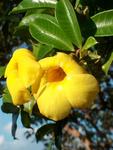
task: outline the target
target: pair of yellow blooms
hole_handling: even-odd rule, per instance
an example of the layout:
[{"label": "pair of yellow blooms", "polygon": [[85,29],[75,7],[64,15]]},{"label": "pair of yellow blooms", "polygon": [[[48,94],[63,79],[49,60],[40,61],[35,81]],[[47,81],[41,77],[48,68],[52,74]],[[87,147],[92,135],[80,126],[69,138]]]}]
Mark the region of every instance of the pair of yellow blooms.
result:
[{"label": "pair of yellow blooms", "polygon": [[[29,50],[25,49],[19,49],[14,52],[14,53],[6,68],[5,75],[7,79],[7,85],[10,93],[12,97],[13,103],[16,105],[21,105],[31,100],[31,95],[33,95],[37,102],[40,112],[45,116],[53,120],[57,121],[65,118],[70,112],[72,108],[86,108],[90,107],[97,94],[99,90],[98,82],[96,81],[95,77],[89,74],[76,62],[75,62],[71,56],[64,53],[59,52],[54,56],[45,58],[39,61],[36,61],[35,57],[33,55]],[[31,92],[27,89],[31,88]]]}]

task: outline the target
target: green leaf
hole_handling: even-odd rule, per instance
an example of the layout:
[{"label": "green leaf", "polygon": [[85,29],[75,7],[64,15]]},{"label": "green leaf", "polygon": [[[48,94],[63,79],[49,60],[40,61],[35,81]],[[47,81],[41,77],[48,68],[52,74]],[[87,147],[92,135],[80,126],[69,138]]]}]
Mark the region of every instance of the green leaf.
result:
[{"label": "green leaf", "polygon": [[58,150],[61,150],[61,147],[62,135],[63,121],[63,120],[56,122],[56,125],[54,130],[55,138],[55,144]]},{"label": "green leaf", "polygon": [[10,103],[3,103],[1,107],[1,110],[5,113],[18,113],[19,112],[19,108],[16,106]]},{"label": "green leaf", "polygon": [[49,45],[45,45],[38,43],[40,44],[34,44],[33,47],[33,52],[34,56],[38,59],[36,60],[39,60],[45,57],[48,53],[52,51],[53,47]]},{"label": "green leaf", "polygon": [[109,57],[105,64],[102,66],[102,68],[106,75],[108,74],[108,71],[113,61],[113,52],[112,52]]},{"label": "green leaf", "polygon": [[41,140],[44,136],[45,135],[52,132],[53,130],[54,132],[55,124],[53,123],[49,123],[51,124],[47,124],[43,126],[38,129],[35,135],[37,141],[38,143],[40,139]]},{"label": "green leaf", "polygon": [[35,103],[32,110],[32,115],[42,119],[42,118],[47,119],[47,118],[40,113],[37,103]]},{"label": "green leaf", "polygon": [[21,121],[24,127],[29,128],[30,128],[30,118],[29,113],[25,112],[27,111],[21,110]]},{"label": "green leaf", "polygon": [[43,16],[40,14],[30,14],[32,15],[25,16],[21,21],[19,24],[18,28],[25,26],[29,26],[29,24],[35,20],[37,18]]},{"label": "green leaf", "polygon": [[83,47],[82,46],[82,50],[86,50],[98,43],[94,37],[90,36],[86,41]]},{"label": "green leaf", "polygon": [[11,13],[17,13],[22,12],[33,9],[42,8],[49,8],[47,7],[52,8],[54,8],[57,2],[57,0],[24,0],[21,2],[20,3],[17,7],[14,7]]},{"label": "green leaf", "polygon": [[97,14],[91,17],[91,18],[95,24],[97,29],[95,35],[97,37],[109,36],[113,36],[113,10],[106,10],[108,11],[104,11]]},{"label": "green leaf", "polygon": [[86,54],[87,56],[88,50],[88,49],[98,43],[94,37],[90,36],[86,41],[80,52],[80,56],[81,58],[85,56]]},{"label": "green leaf", "polygon": [[12,103],[12,99],[10,94],[8,88],[6,87],[3,92],[2,99],[4,103]]},{"label": "green leaf", "polygon": [[3,75],[4,77],[4,74],[6,66],[0,66],[0,79]]},{"label": "green leaf", "polygon": [[57,23],[57,22],[54,17],[53,17],[49,15],[43,15],[45,14],[41,15],[38,19],[35,19],[32,23],[31,21],[30,28],[30,32],[33,38],[35,39],[43,44],[50,45],[54,47],[55,48],[62,50],[74,51],[74,49],[72,44],[68,38],[65,34],[64,32]]},{"label": "green leaf", "polygon": [[82,46],[82,38],[81,33],[77,19],[76,15],[74,11],[73,7],[69,1],[70,0],[59,0],[59,1],[56,6],[56,17],[58,21],[59,24],[67,35],[73,44],[74,44],[79,48],[83,47]]}]

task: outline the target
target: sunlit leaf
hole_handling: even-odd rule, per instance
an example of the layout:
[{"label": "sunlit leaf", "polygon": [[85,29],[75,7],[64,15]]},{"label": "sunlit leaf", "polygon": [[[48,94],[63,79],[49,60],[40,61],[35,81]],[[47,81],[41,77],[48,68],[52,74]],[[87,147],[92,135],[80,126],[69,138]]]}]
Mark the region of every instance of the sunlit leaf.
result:
[{"label": "sunlit leaf", "polygon": [[[104,11],[97,14],[91,17],[91,18],[95,24],[97,29],[95,35],[95,36],[99,37],[108,36],[113,36],[113,10],[106,10],[108,11]],[[93,27],[94,26],[90,27],[93,28]]]},{"label": "sunlit leaf", "polygon": [[59,1],[56,6],[56,17],[58,21],[58,22],[71,41],[74,44],[79,48],[83,47],[82,46],[82,38],[81,33],[77,19],[76,15],[74,11],[73,7],[69,1],[70,0],[59,0]]},{"label": "sunlit leaf", "polygon": [[29,26],[29,24],[35,20],[37,18],[39,18],[44,15],[40,14],[30,14],[32,15],[25,16],[20,22],[18,27]]},{"label": "sunlit leaf", "polygon": [[81,58],[86,55],[87,55],[88,49],[98,43],[94,37],[90,36],[86,41],[81,50],[80,53]]},{"label": "sunlit leaf", "polygon": [[53,17],[49,15],[41,15],[41,17],[38,17],[40,18],[34,20],[34,21],[30,23],[30,32],[33,38],[42,43],[43,44],[49,45],[59,49],[62,50],[64,50],[73,51],[74,49],[71,42],[70,41],[64,32],[57,23],[57,22],[54,17]]},{"label": "sunlit leaf", "polygon": [[112,52],[109,57],[105,64],[102,66],[102,68],[106,75],[107,75],[110,67],[113,61],[113,52]]},{"label": "sunlit leaf", "polygon": [[54,8],[57,2],[57,0],[24,0],[21,2],[20,3],[17,7],[14,7],[11,13],[14,13],[21,12],[33,9],[40,8],[47,8],[45,7],[49,8],[47,7],[52,8]]},{"label": "sunlit leaf", "polygon": [[86,50],[98,43],[94,37],[90,36],[86,41],[83,47],[81,48],[84,50]]}]

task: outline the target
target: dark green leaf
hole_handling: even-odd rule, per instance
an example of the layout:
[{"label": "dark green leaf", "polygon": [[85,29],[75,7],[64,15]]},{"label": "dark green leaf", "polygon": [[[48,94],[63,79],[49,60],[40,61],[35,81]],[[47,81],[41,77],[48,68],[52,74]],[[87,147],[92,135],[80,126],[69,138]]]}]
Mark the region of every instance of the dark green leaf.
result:
[{"label": "dark green leaf", "polygon": [[38,59],[36,60],[39,60],[45,57],[48,53],[52,51],[53,47],[49,45],[45,45],[38,43],[40,44],[34,44],[33,47],[33,52],[34,56]]},{"label": "dark green leaf", "polygon": [[56,17],[58,21],[59,24],[70,39],[72,43],[76,45],[77,47],[81,48],[82,46],[82,38],[81,33],[77,19],[76,15],[74,11],[73,7],[69,1],[70,0],[59,0],[59,1],[56,6]]},{"label": "dark green leaf", "polygon": [[28,10],[40,8],[49,8],[47,7],[52,8],[54,8],[57,2],[57,0],[23,0],[17,7],[13,8],[13,9],[11,13],[23,12]]},{"label": "dark green leaf", "polygon": [[36,116],[37,117],[43,119],[41,118],[48,119],[40,113],[37,103],[35,104],[34,105],[32,111],[32,115]]},{"label": "dark green leaf", "polygon": [[106,62],[102,67],[103,71],[106,73],[107,76],[108,72],[108,71],[113,61],[113,51],[109,56],[109,57]]},{"label": "dark green leaf", "polygon": [[95,35],[95,36],[99,37],[108,36],[113,36],[113,10],[106,10],[108,11],[104,11],[97,14],[91,17],[91,18],[95,24],[97,29]]},{"label": "dark green leaf", "polygon": [[51,123],[49,124],[47,124],[43,126],[38,129],[35,135],[36,137],[37,142],[39,142],[39,140],[41,140],[44,136],[45,135],[52,132],[54,130],[55,126],[55,124]]},{"label": "dark green leaf", "polygon": [[49,45],[50,45],[61,50],[66,50],[73,51],[74,49],[72,45],[72,44],[68,38],[65,34],[64,32],[57,23],[54,17],[53,17],[49,15],[41,15],[39,18],[34,20],[30,25],[30,32],[32,36],[33,37],[38,41],[44,44]]},{"label": "dark green leaf", "polygon": [[13,113],[12,116],[12,126],[11,130],[13,138],[16,139],[17,139],[16,136],[17,124],[17,120],[19,115],[19,111],[18,113]]},{"label": "dark green leaf", "polygon": [[21,110],[21,121],[24,127],[29,128],[30,128],[30,118],[29,113],[25,112],[27,111]]},{"label": "dark green leaf", "polygon": [[0,66],[0,79],[3,75],[4,77],[4,74],[6,66]]},{"label": "dark green leaf", "polygon": [[58,149],[59,150],[61,150],[61,146],[62,132],[62,121],[58,121],[60,122],[56,122],[56,125],[54,130],[55,138],[55,144]]},{"label": "dark green leaf", "polygon": [[5,113],[18,113],[19,112],[19,108],[16,106],[10,103],[3,103],[1,107],[1,110]]}]

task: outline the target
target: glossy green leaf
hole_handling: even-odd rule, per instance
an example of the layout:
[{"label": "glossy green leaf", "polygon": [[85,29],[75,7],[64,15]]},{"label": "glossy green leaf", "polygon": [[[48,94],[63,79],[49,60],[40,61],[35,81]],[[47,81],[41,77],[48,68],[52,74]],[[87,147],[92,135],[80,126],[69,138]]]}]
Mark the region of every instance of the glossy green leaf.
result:
[{"label": "glossy green leaf", "polygon": [[49,45],[45,45],[38,43],[40,44],[34,44],[33,47],[33,52],[34,56],[38,59],[36,60],[39,60],[45,57],[48,53],[52,51],[53,47]]},{"label": "glossy green leaf", "polygon": [[97,29],[95,35],[97,37],[109,36],[113,36],[113,10],[106,10],[108,11],[104,11],[97,14],[91,17],[91,18],[95,24]]},{"label": "glossy green leaf", "polygon": [[94,37],[90,36],[86,41],[80,52],[80,56],[81,58],[87,55],[88,53],[88,49],[98,43]]},{"label": "glossy green leaf", "polygon": [[58,21],[59,24],[64,31],[67,35],[73,44],[74,44],[79,48],[83,47],[82,46],[82,38],[81,33],[77,19],[76,15],[74,11],[73,7],[69,1],[70,0],[59,0],[59,1],[56,6],[56,17]]},{"label": "glossy green leaf", "polygon": [[82,46],[82,50],[86,50],[98,43],[94,37],[90,36],[86,41],[83,47]]},{"label": "glossy green leaf", "polygon": [[37,18],[39,18],[43,15],[41,14],[30,14],[32,15],[25,16],[20,22],[18,27],[29,26],[30,23],[32,22]]},{"label": "glossy green leaf", "polygon": [[0,66],[0,79],[3,75],[4,77],[4,74],[6,66]]},{"label": "glossy green leaf", "polygon": [[73,45],[72,44],[64,32],[57,23],[57,22],[54,17],[53,17],[49,15],[42,15],[40,18],[39,16],[37,20],[36,18],[33,22],[30,23],[30,32],[33,38],[40,42],[40,43],[53,46],[55,48],[62,50],[74,51]]},{"label": "glossy green leaf", "polygon": [[105,64],[102,66],[102,68],[106,75],[107,75],[110,67],[113,61],[113,52],[112,52],[109,57]]},{"label": "glossy green leaf", "polygon": [[45,7],[49,8],[47,7],[51,8],[54,8],[57,2],[57,0],[24,0],[21,2],[20,3],[17,7],[14,7],[11,13],[23,12],[28,10],[40,8],[47,8]]},{"label": "glossy green leaf", "polygon": [[38,129],[35,135],[36,137],[37,142],[39,142],[39,140],[41,140],[44,136],[45,135],[52,132],[53,131],[54,131],[55,125],[56,124],[50,123],[48,124],[47,124],[43,126]]}]

